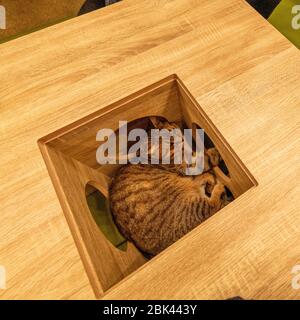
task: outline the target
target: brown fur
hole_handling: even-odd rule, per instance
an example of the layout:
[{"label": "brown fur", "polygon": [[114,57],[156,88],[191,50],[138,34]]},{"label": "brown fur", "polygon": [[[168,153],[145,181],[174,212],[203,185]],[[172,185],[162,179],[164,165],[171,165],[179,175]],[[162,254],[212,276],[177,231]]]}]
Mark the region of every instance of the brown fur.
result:
[{"label": "brown fur", "polygon": [[[126,238],[134,243],[142,251],[150,255],[156,255],[201,223],[220,209],[225,203],[222,196],[225,191],[224,186],[216,180],[213,174],[207,172],[194,178],[189,176],[182,176],[181,172],[174,172],[174,167],[170,172],[166,166],[152,165],[142,165],[127,165],[121,168],[114,180],[110,192],[110,204],[112,213],[116,223],[121,232]],[[211,195],[206,194],[210,191]]]},{"label": "brown fur", "polygon": [[[185,175],[185,165],[153,165],[131,164],[121,167],[114,179],[110,189],[110,208],[116,224],[122,234],[142,251],[150,256],[156,255],[211,216],[226,204],[224,185],[217,180],[211,169],[219,164],[220,156],[216,148],[206,149],[204,173],[194,177]],[[179,127],[175,124],[157,122],[154,126],[160,129],[164,128],[168,130]]]}]

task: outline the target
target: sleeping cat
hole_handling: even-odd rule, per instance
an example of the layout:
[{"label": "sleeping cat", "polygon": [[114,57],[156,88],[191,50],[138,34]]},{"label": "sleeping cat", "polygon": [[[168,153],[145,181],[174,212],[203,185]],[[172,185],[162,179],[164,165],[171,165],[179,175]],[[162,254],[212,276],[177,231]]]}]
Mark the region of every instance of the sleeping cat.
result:
[{"label": "sleeping cat", "polygon": [[[227,204],[224,185],[220,183],[212,171],[212,167],[218,165],[220,158],[216,148],[206,150],[204,172],[197,176],[185,176],[185,164],[179,165],[157,165],[129,164],[122,167],[114,178],[110,190],[110,208],[115,222],[123,236],[134,243],[140,250],[150,257],[159,253],[211,216]],[[175,126],[165,122],[163,127],[171,130]]]}]

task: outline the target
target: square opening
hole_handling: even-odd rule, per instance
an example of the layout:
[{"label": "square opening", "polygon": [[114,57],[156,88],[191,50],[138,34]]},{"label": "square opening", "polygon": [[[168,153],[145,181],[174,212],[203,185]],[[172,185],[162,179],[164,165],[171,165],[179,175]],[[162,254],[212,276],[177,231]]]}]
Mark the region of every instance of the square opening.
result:
[{"label": "square opening", "polygon": [[101,129],[108,128],[118,131],[120,121],[126,120],[129,124],[128,132],[132,128],[147,128],[151,117],[160,117],[172,122],[180,123],[184,122],[188,128],[202,128],[205,132],[205,141],[208,147],[215,146],[223,159],[222,164],[215,170],[219,178],[236,198],[257,184],[253,177],[234,152],[179,78],[174,74],[160,81],[98,111],[78,121],[40,139],[38,143],[62,207],[94,291],[97,297],[101,297],[104,292],[147,262],[146,258],[131,242],[127,242],[114,225],[107,207],[108,192],[110,183],[119,165],[100,165],[96,160],[96,152],[100,143],[96,139],[97,132]]}]

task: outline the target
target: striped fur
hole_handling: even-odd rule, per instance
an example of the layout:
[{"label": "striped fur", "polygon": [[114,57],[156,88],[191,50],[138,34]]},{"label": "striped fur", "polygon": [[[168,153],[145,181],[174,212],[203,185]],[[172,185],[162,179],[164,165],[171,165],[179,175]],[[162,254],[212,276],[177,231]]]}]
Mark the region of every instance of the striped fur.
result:
[{"label": "striped fur", "polygon": [[110,189],[110,208],[116,224],[121,232],[127,239],[131,241],[143,252],[150,256],[154,256],[163,250],[211,216],[225,205],[225,188],[215,177],[211,172],[207,172],[195,177],[187,176],[183,176],[181,168],[177,171],[174,165],[171,169],[167,166],[157,165],[130,165],[122,166],[114,179]]}]

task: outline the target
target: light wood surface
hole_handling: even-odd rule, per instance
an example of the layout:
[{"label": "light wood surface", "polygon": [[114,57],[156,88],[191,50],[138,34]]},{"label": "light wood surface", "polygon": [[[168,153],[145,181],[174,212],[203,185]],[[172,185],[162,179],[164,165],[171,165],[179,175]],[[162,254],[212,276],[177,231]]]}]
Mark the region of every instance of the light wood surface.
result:
[{"label": "light wood surface", "polygon": [[235,152],[258,182],[258,186],[249,190],[216,215],[111,289],[104,298],[226,298],[238,295],[248,298],[300,298],[300,291],[291,288],[292,266],[300,264],[299,163],[300,52],[242,0],[143,1],[126,0],[121,3],[50,28],[0,46],[0,103],[1,135],[0,154],[1,182],[0,265],[5,265],[7,272],[7,290],[0,290],[0,298],[21,298],[86,299],[94,296],[38,147],[38,139],[172,74],[177,74]]},{"label": "light wood surface", "polygon": [[[156,116],[183,124],[187,128],[199,127],[203,128],[211,143],[216,147],[225,163],[228,171],[227,175],[221,171],[221,167],[214,167],[215,174],[231,192],[235,199],[257,184],[255,180],[241,162],[198,103],[193,98],[178,76],[172,75],[118,102],[104,108],[95,113],[42,138],[38,142],[57,194],[93,288],[97,298],[102,297],[106,291],[136,270],[147,262],[142,253],[138,251],[132,243],[128,243],[128,247],[125,252],[117,248],[108,240],[95,222],[87,205],[86,194],[87,185],[92,185],[108,199],[110,183],[120,165],[107,164],[101,165],[95,160],[98,147],[103,143],[96,139],[97,133],[100,129],[108,128],[116,132],[118,142],[119,121],[128,121],[128,133],[135,128],[149,129]],[[116,155],[116,161],[120,157]]]}]

